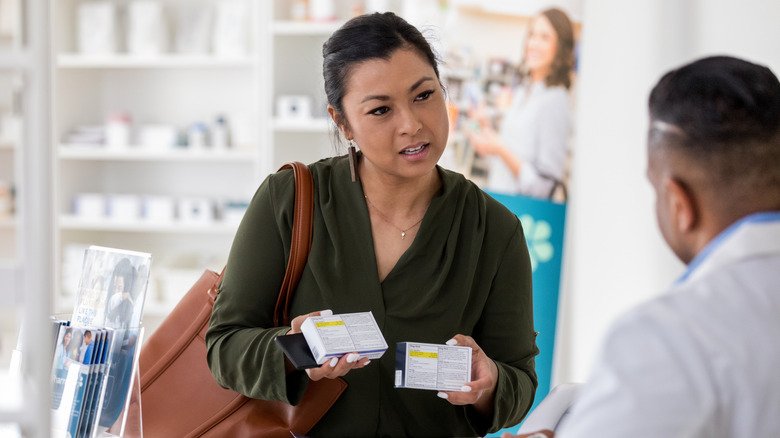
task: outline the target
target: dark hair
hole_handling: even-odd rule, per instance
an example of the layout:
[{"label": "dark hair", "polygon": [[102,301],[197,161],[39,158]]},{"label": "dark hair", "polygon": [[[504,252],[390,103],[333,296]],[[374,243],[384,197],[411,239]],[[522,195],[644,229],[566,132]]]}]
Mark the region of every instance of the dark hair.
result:
[{"label": "dark hair", "polygon": [[[135,277],[135,269],[128,258],[123,258],[118,262],[113,271],[109,287],[109,292],[114,293],[115,285],[117,277],[122,277],[124,281],[123,284],[123,292],[127,292],[129,293],[133,292],[133,284]],[[136,293],[132,293],[133,297],[135,297]]]},{"label": "dark hair", "polygon": [[439,75],[437,58],[428,42],[418,29],[393,13],[386,12],[369,14],[356,17],[350,20],[334,33],[323,45],[323,74],[325,91],[328,103],[343,117],[342,101],[346,91],[346,83],[352,67],[359,63],[375,58],[389,59],[398,48],[410,48],[420,53],[430,64],[438,79]]},{"label": "dark hair", "polygon": [[741,186],[743,191],[747,188],[771,189],[776,192],[780,189],[780,82],[769,68],[732,57],[716,56],[701,59],[664,74],[649,96],[649,112],[653,122],[663,122],[674,127],[671,133],[651,126],[650,143],[660,143],[680,150],[694,163],[700,163],[713,183],[726,187],[733,185]]},{"label": "dark hair", "polygon": [[[572,23],[568,16],[563,10],[556,8],[551,8],[543,11],[538,15],[544,17],[550,22],[557,36],[557,46],[549,74],[545,80],[546,86],[554,86],[561,85],[568,89],[571,85],[573,66],[574,68],[574,31]],[[523,72],[522,75],[527,76],[528,72]]]}]

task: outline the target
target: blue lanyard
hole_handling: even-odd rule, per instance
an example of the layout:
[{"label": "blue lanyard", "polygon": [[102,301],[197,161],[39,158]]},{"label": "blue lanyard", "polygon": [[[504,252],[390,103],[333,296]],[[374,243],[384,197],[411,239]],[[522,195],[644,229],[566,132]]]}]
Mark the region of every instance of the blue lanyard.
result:
[{"label": "blue lanyard", "polygon": [[747,224],[765,223],[772,222],[780,222],[780,212],[760,212],[744,217],[732,224],[720,233],[707,244],[694,258],[689,264],[685,272],[676,280],[675,284],[679,284],[687,280],[712,253],[718,248],[733,234],[741,227]]}]

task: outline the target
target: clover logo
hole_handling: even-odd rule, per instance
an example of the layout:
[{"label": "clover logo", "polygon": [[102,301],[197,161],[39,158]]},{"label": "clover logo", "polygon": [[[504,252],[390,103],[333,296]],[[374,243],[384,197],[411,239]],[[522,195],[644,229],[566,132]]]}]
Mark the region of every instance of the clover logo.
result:
[{"label": "clover logo", "polygon": [[549,242],[552,232],[551,226],[547,221],[541,220],[536,220],[531,216],[526,214],[519,218],[523,227],[526,240],[529,252],[532,270],[534,273],[540,263],[545,263],[551,260],[554,254],[554,246]]}]

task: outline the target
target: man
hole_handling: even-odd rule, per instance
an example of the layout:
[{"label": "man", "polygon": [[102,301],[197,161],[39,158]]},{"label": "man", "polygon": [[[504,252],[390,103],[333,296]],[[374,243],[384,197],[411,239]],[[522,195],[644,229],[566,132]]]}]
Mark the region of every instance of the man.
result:
[{"label": "man", "polygon": [[768,68],[730,57],[712,57],[697,61],[667,73],[654,88],[649,98],[648,177],[655,190],[657,222],[667,244],[689,268],[668,293],[626,314],[610,329],[590,380],[585,384],[555,437],[780,437],[780,82]]}]

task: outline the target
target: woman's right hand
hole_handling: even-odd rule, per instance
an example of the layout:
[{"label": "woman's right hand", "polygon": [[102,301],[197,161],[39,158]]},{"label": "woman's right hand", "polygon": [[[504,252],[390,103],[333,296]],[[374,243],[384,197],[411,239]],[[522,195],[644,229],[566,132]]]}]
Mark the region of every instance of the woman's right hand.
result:
[{"label": "woman's right hand", "polygon": [[[338,358],[333,358],[317,368],[306,369],[306,373],[313,382],[324,378],[328,378],[332,379],[343,376],[353,369],[359,369],[367,366],[370,362],[369,358],[361,357],[356,353],[350,353]],[[291,321],[291,329],[288,334],[300,333],[300,328],[307,317],[314,316],[328,316],[332,315],[332,310],[324,310],[298,316]]]}]

